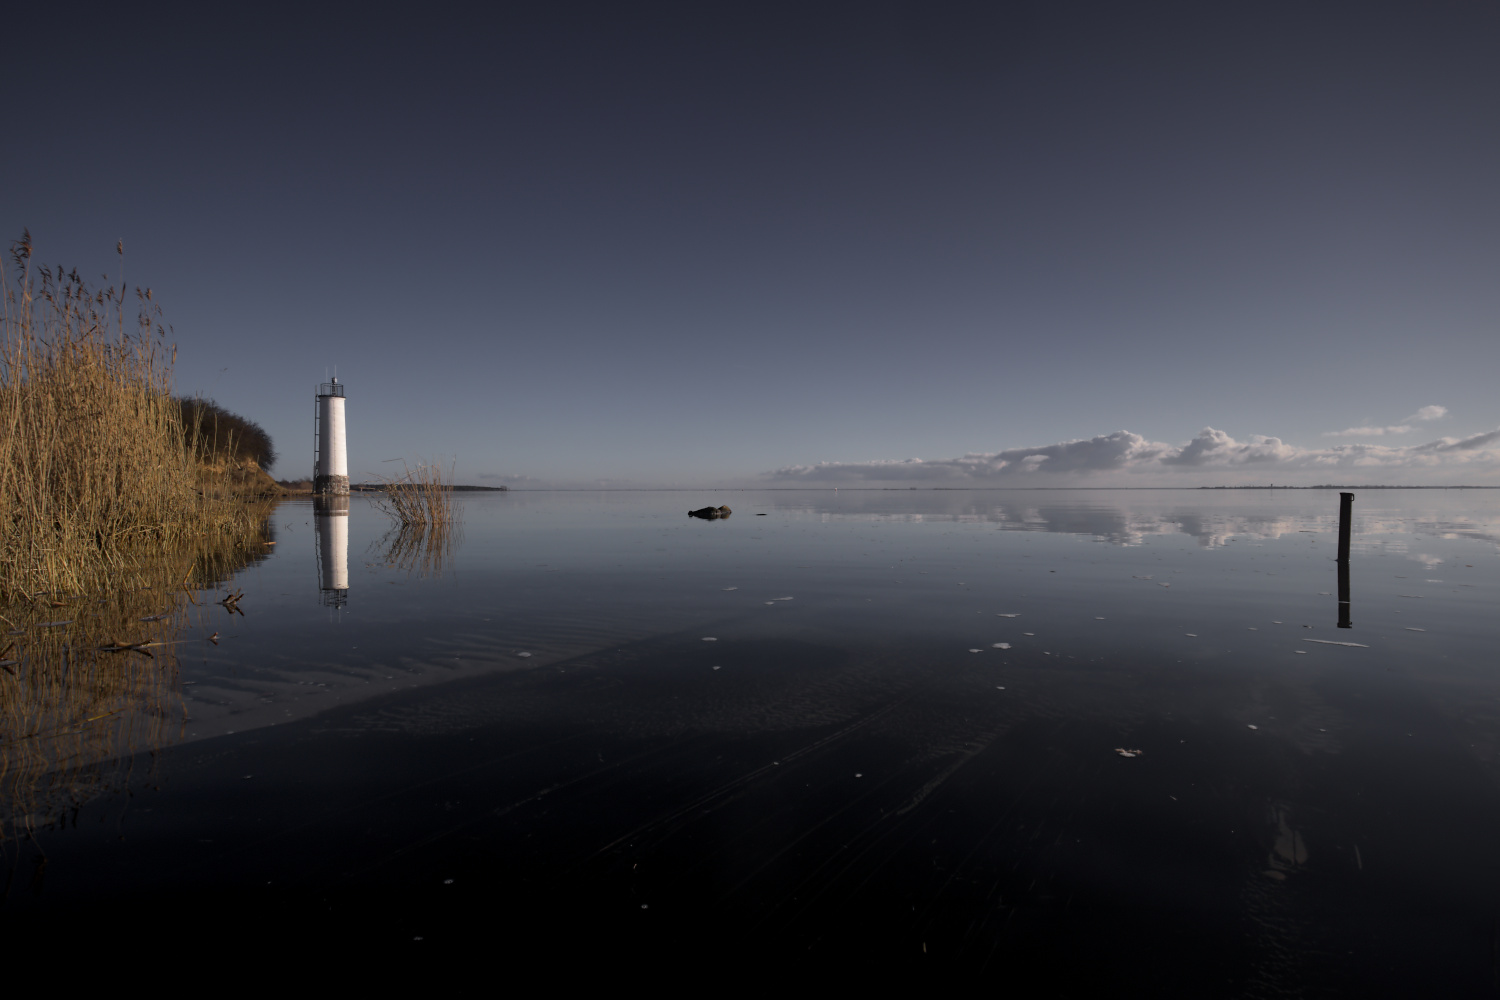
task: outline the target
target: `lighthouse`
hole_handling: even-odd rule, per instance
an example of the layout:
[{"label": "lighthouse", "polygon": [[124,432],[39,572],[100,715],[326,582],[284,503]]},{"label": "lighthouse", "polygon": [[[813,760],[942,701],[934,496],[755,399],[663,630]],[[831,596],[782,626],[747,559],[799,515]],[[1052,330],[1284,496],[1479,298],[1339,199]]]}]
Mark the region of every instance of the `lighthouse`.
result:
[{"label": "lighthouse", "polygon": [[335,376],[331,382],[320,384],[317,390],[315,413],[315,454],[313,487],[314,493],[328,495],[348,495],[350,491],[348,474],[345,429],[345,387]]}]

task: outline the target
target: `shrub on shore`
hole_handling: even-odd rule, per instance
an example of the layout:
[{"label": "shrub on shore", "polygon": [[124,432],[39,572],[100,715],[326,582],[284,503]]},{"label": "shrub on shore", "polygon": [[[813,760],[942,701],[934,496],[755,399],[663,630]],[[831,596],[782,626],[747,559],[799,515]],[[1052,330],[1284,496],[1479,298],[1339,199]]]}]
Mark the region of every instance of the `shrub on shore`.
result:
[{"label": "shrub on shore", "polygon": [[254,463],[262,470],[270,472],[277,458],[270,436],[255,422],[231,412],[210,399],[195,397],[177,399],[183,431],[188,440],[194,442],[199,461],[209,465],[222,462]]}]

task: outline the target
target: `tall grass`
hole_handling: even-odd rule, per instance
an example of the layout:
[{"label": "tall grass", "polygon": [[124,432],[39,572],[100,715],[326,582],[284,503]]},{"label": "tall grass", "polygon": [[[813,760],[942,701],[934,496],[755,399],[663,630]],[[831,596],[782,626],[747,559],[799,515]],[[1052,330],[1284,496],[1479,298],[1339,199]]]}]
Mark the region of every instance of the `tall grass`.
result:
[{"label": "tall grass", "polygon": [[217,499],[201,479],[197,438],[183,429],[181,404],[171,398],[171,366],[175,358],[151,290],[137,288],[132,297],[124,284],[93,290],[76,272],[36,262],[29,232],[11,246],[12,270],[4,284],[4,310],[0,328],[0,604],[24,603],[43,593],[81,593],[98,583],[101,571],[127,572],[134,548],[247,529],[244,505]]},{"label": "tall grass", "polygon": [[453,498],[453,467],[444,468],[441,462],[424,463],[419,460],[416,466],[410,466],[403,459],[401,475],[380,479],[384,490],[375,500],[376,506],[403,526],[448,524],[459,519],[459,509]]},{"label": "tall grass", "polygon": [[194,428],[183,427],[184,405],[171,397],[171,365],[175,359],[152,292],[114,284],[94,290],[77,273],[37,262],[29,233],[12,245],[0,321],[0,788],[0,836],[55,819],[58,810],[112,781],[110,768],[129,767],[128,751],[160,745],[182,722],[176,687],[176,644],[193,606],[192,587],[210,586],[236,566],[265,555],[267,507],[224,497],[219,474],[204,462],[216,449]]}]

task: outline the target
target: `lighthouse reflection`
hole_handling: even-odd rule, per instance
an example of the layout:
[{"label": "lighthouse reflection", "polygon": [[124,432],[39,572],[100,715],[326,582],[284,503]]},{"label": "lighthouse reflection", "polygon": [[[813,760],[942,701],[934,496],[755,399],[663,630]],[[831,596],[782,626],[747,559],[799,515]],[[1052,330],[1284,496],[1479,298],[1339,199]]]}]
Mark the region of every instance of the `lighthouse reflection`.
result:
[{"label": "lighthouse reflection", "polygon": [[314,498],[314,521],[317,539],[319,578],[319,603],[326,607],[341,608],[348,603],[348,532],[350,501],[348,496],[327,495]]}]

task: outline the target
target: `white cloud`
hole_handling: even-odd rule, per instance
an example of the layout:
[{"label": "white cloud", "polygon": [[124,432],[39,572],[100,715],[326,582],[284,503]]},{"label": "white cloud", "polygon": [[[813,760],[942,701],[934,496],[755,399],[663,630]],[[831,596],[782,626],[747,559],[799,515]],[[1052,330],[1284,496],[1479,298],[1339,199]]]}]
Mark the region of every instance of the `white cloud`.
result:
[{"label": "white cloud", "polygon": [[1412,422],[1426,422],[1440,419],[1447,415],[1448,411],[1446,407],[1439,405],[1430,405],[1422,407],[1412,414],[1404,418],[1400,424],[1383,426],[1369,425],[1350,427],[1340,431],[1325,432],[1324,436],[1337,437],[1375,437],[1410,433],[1413,429]]},{"label": "white cloud", "polygon": [[1443,438],[1420,445],[1347,444],[1321,448],[1306,448],[1287,444],[1278,438],[1256,435],[1243,442],[1209,426],[1183,446],[1153,442],[1129,431],[1035,447],[967,454],[959,458],[887,460],[858,463],[829,462],[781,468],[766,474],[770,479],[787,482],[926,482],[977,485],[1098,474],[1248,470],[1255,469],[1258,476],[1316,472],[1320,477],[1336,471],[1435,470],[1445,467],[1487,465],[1500,470],[1500,429],[1463,439]]},{"label": "white cloud", "polygon": [[1014,449],[992,453],[971,453],[955,459],[924,460],[919,458],[855,463],[827,462],[809,466],[795,466],[773,471],[770,475],[777,479],[860,480],[973,480],[1034,471],[1044,465],[1048,472],[1091,472],[1124,469],[1173,451],[1172,446],[1151,442],[1127,430],[1107,435],[1032,448]]},{"label": "white cloud", "polygon": [[1475,435],[1464,439],[1442,438],[1437,441],[1407,449],[1414,452],[1437,452],[1476,451],[1500,442],[1500,430]]}]

